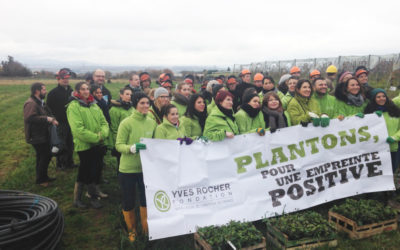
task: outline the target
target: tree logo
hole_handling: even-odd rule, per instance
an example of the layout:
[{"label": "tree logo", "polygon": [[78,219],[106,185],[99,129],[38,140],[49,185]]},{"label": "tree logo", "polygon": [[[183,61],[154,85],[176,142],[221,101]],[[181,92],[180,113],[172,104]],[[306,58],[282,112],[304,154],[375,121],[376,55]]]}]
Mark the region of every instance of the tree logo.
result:
[{"label": "tree logo", "polygon": [[166,212],[170,209],[171,205],[170,199],[169,198],[165,191],[160,190],[158,191],[157,191],[154,197],[154,203],[157,209],[161,212]]}]

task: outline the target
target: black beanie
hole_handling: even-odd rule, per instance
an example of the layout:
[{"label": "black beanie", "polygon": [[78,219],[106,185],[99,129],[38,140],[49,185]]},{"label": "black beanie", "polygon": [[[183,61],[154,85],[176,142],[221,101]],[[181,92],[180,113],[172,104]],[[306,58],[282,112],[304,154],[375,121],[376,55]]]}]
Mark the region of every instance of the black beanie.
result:
[{"label": "black beanie", "polygon": [[224,87],[224,85],[222,84],[214,84],[212,88],[213,97],[215,97],[220,89]]},{"label": "black beanie", "polygon": [[257,93],[252,92],[254,91],[246,91],[248,92],[244,91],[246,92],[243,94],[242,100],[242,104],[245,104],[249,103],[251,99],[259,95],[257,95]]},{"label": "black beanie", "polygon": [[150,100],[148,96],[143,92],[139,91],[141,92],[138,92],[134,93],[133,97],[132,98],[132,105],[135,109],[136,108],[138,103],[140,100],[140,99],[144,98],[148,98]]}]

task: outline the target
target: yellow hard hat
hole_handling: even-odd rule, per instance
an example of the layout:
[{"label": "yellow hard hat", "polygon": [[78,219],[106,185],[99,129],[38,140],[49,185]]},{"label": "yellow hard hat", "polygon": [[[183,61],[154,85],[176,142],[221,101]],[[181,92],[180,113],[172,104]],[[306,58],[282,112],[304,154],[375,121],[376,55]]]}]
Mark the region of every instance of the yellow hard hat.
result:
[{"label": "yellow hard hat", "polygon": [[326,73],[337,73],[338,72],[337,68],[333,65],[331,65],[326,69]]}]

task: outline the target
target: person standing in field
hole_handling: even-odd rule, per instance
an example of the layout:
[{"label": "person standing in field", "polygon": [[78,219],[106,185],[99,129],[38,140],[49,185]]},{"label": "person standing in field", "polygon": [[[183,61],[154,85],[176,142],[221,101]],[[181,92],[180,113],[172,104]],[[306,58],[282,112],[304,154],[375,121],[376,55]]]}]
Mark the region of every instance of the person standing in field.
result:
[{"label": "person standing in field", "polygon": [[329,89],[328,92],[332,92],[333,91],[335,87],[334,84],[335,80],[337,77],[338,70],[337,69],[334,65],[331,65],[327,67],[326,72],[327,75],[326,80],[328,88]]},{"label": "person standing in field", "polygon": [[189,84],[184,82],[182,82],[177,85],[175,93],[173,94],[173,98],[171,102],[171,104],[175,105],[176,106],[178,110],[179,116],[183,116],[183,115],[186,111],[189,99],[189,97],[191,94],[191,89]]},{"label": "person standing in field", "polygon": [[98,198],[96,187],[96,180],[99,175],[99,168],[102,164],[102,157],[98,156],[102,154],[102,148],[104,141],[109,135],[109,126],[101,110],[95,101],[94,97],[90,94],[89,85],[85,82],[80,82],[76,84],[71,100],[67,106],[67,118],[70,125],[74,141],[74,146],[75,150],[78,154],[80,161],[77,178],[74,189],[74,196],[73,203],[75,207],[82,208],[86,207],[81,198],[82,196],[84,185],[88,185],[88,192],[91,199],[91,204],[93,208],[99,208],[103,207]]},{"label": "person standing in field", "polygon": [[99,69],[97,69],[93,74],[93,80],[92,84],[96,84],[100,86],[102,93],[103,98],[108,106],[111,106],[111,102],[112,98],[111,92],[104,86],[105,82],[105,73],[103,70]]},{"label": "person standing in field", "polygon": [[49,127],[50,124],[59,125],[55,117],[52,116],[49,110],[48,110],[44,101],[46,94],[46,88],[44,84],[38,82],[31,85],[31,95],[24,104],[23,113],[24,111],[24,125],[26,142],[30,144],[34,147],[36,154],[36,183],[44,187],[48,186],[50,182],[56,179],[48,177],[48,166],[51,159]]},{"label": "person standing in field", "polygon": [[198,94],[194,94],[190,97],[188,106],[186,111],[184,115],[181,119],[182,123],[181,126],[185,127],[185,135],[193,139],[196,139],[202,136],[207,116],[207,109],[205,101],[202,95]]},{"label": "person standing in field", "polygon": [[239,75],[240,79],[241,78],[240,82],[237,86],[236,89],[236,93],[239,98],[239,105],[243,104],[241,99],[243,95],[244,92],[247,88],[254,87],[253,83],[252,85],[251,82],[251,74],[250,70],[246,69],[243,69]]},{"label": "person standing in field", "polygon": [[293,66],[290,70],[290,75],[294,77],[297,77],[299,79],[301,75],[301,71],[299,67],[295,66]]},{"label": "person standing in field", "polygon": [[163,121],[163,117],[162,108],[167,105],[170,104],[170,97],[167,89],[163,88],[164,87],[160,87],[155,90],[154,95],[154,101],[151,105],[150,109],[149,110],[148,117],[154,120],[158,125],[162,123]]},{"label": "person standing in field", "polygon": [[335,97],[328,94],[328,87],[327,82],[325,78],[320,77],[320,78],[315,79],[312,83],[314,92],[311,98],[315,100],[319,105],[320,110],[321,114],[325,114],[329,116],[329,118],[333,119],[336,118],[336,99]]},{"label": "person standing in field", "polygon": [[133,73],[129,79],[129,84],[124,87],[126,87],[130,88],[133,94],[138,93],[136,92],[141,92],[143,91],[140,85],[140,80],[139,75]]},{"label": "person standing in field", "polygon": [[47,104],[51,111],[55,116],[59,124],[57,127],[57,133],[59,137],[62,141],[62,148],[60,153],[56,156],[57,164],[57,169],[64,170],[71,168],[76,167],[73,162],[73,140],[71,130],[67,119],[66,110],[66,106],[73,91],[69,83],[69,79],[73,73],[69,68],[63,68],[58,71],[56,75],[58,86],[50,91],[47,97]]},{"label": "person standing in field", "polygon": [[117,151],[121,153],[118,178],[122,194],[122,211],[129,234],[129,239],[131,242],[135,241],[137,235],[136,226],[136,215],[134,210],[136,198],[136,186],[138,187],[140,204],[140,214],[142,227],[144,234],[148,235],[147,214],[147,209],[144,184],[143,179],[142,166],[140,156],[140,150],[145,150],[147,145],[140,143],[140,138],[152,138],[156,127],[156,122],[147,116],[150,105],[150,99],[142,92],[138,92],[133,95],[133,100],[132,104],[135,109],[132,114],[121,122],[118,129],[115,147]]},{"label": "person standing in field", "polygon": [[150,87],[151,83],[151,78],[148,72],[143,72],[139,74],[140,84],[140,85],[144,92],[145,91],[147,91],[145,90],[152,88]]}]

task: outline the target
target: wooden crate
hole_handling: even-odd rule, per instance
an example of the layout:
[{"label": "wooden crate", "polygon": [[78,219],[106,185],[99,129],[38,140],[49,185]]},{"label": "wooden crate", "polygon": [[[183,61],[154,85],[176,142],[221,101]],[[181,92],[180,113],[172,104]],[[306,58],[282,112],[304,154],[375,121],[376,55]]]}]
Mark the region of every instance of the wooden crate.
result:
[{"label": "wooden crate", "polygon": [[397,222],[397,218],[367,225],[358,226],[356,222],[341,215],[335,212],[329,211],[329,221],[335,224],[337,229],[345,232],[349,235],[351,239],[361,239],[365,238],[382,233],[382,232],[396,230],[398,226]]},{"label": "wooden crate", "polygon": [[323,238],[306,238],[298,240],[289,240],[289,237],[278,229],[270,224],[267,224],[267,240],[280,249],[286,249],[290,250],[301,249],[310,249],[323,246],[328,246],[333,247],[337,246],[336,236],[327,237]]},{"label": "wooden crate", "polygon": [[[204,240],[201,237],[198,233],[195,233],[194,236],[194,241],[195,249],[206,250],[211,250],[212,248],[210,244],[209,244]],[[260,243],[256,245],[248,247],[242,248],[240,249],[245,250],[266,250],[266,240],[263,236],[263,241]]]}]

